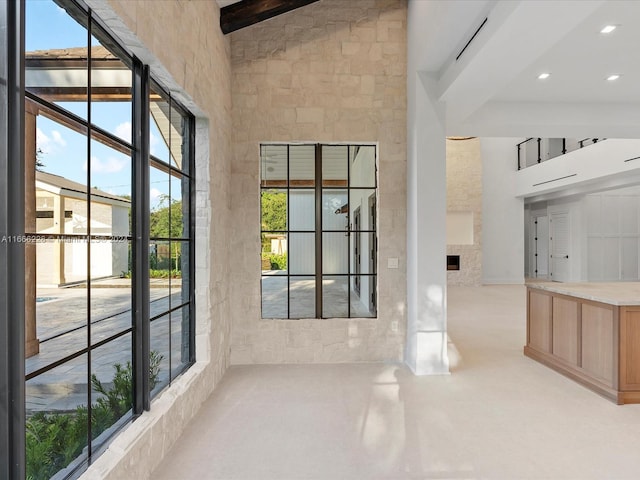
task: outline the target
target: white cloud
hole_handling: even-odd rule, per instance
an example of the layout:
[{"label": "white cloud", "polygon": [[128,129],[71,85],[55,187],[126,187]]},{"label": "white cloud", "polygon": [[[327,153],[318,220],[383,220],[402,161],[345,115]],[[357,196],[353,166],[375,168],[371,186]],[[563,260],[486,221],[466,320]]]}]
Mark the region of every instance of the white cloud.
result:
[{"label": "white cloud", "polygon": [[119,137],[128,142],[131,142],[131,138],[132,126],[130,122],[125,122],[118,125],[115,130],[115,134]]},{"label": "white cloud", "polygon": [[36,147],[44,153],[48,153],[51,145],[51,140],[40,128],[36,128]]},{"label": "white cloud", "polygon": [[[115,131],[116,136],[130,143],[132,139],[132,123],[127,121],[120,124],[116,126]],[[150,131],[150,152],[155,155],[157,152],[157,147],[159,143],[159,139]]]},{"label": "white cloud", "polygon": [[[104,161],[96,157],[91,157],[91,167],[92,173],[99,173],[108,174],[120,172],[125,166],[128,160],[124,159],[119,159],[111,157]],[[86,160],[82,170],[87,171],[87,163]]]},{"label": "white cloud", "polygon": [[151,188],[150,193],[150,202],[152,206],[158,203],[160,196],[164,194],[159,190],[155,188]]},{"label": "white cloud", "polygon": [[53,141],[57,144],[63,147],[64,147],[68,144],[67,143],[59,132],[55,130],[52,130],[51,133]]},{"label": "white cloud", "polygon": [[45,154],[52,154],[57,153],[60,149],[57,147],[66,147],[67,143],[65,139],[62,136],[59,131],[55,130],[51,130],[50,135],[45,134],[40,128],[36,128],[36,148],[40,150]]},{"label": "white cloud", "polygon": [[150,153],[154,155],[155,155],[159,152],[157,152],[157,147],[159,143],[159,139],[151,132],[150,133]]}]

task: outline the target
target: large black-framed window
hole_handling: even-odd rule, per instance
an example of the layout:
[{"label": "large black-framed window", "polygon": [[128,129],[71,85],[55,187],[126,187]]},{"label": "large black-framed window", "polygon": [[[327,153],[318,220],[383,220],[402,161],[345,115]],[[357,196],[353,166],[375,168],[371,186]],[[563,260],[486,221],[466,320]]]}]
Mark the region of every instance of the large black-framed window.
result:
[{"label": "large black-framed window", "polygon": [[262,318],[282,319],[375,317],[377,313],[377,238],[376,234],[377,200],[376,145],[288,144],[263,144],[260,149],[261,229],[261,249],[262,269],[261,282]]},{"label": "large black-framed window", "polygon": [[25,469],[24,460],[24,330],[20,321],[24,316],[22,302],[14,300],[24,297],[24,283],[11,280],[24,277],[24,243],[7,241],[24,233],[24,217],[22,209],[15,207],[21,204],[24,194],[24,164],[18,160],[25,156],[21,133],[24,129],[23,92],[22,21],[25,6],[20,2],[6,1],[0,3],[0,274],[3,278],[0,282],[0,478],[23,478]]},{"label": "large black-framed window", "polygon": [[188,115],[156,82],[151,82],[149,93],[149,122],[150,138],[162,139],[160,145],[152,146],[148,171],[150,194],[149,219],[149,272],[150,330],[151,352],[170,352],[160,360],[154,353],[151,357],[152,361],[156,361],[160,374],[150,386],[152,397],[194,362],[193,314],[191,310],[193,294],[192,274],[184,274],[194,272],[193,240],[194,220],[191,198],[195,184],[193,176],[194,126]]},{"label": "large black-framed window", "polygon": [[0,256],[2,272],[9,281],[0,282],[0,349],[3,361],[0,370],[0,478],[76,478],[101,452],[115,433],[150,407],[150,399],[194,362],[194,152],[195,118],[149,73],[149,68],[121,47],[87,6],[72,0],[30,0],[0,4],[0,47],[3,59],[0,69],[0,122],[0,189],[3,201],[0,210]]}]

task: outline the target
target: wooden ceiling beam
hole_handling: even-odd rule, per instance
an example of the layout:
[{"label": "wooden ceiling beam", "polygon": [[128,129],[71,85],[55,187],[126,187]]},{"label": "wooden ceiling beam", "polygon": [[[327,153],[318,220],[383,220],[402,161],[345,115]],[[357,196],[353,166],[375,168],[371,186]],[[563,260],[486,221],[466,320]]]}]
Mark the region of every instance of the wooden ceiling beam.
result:
[{"label": "wooden ceiling beam", "polygon": [[227,34],[293,10],[311,4],[320,0],[243,0],[227,6],[221,9],[220,20],[220,27],[223,33]]}]

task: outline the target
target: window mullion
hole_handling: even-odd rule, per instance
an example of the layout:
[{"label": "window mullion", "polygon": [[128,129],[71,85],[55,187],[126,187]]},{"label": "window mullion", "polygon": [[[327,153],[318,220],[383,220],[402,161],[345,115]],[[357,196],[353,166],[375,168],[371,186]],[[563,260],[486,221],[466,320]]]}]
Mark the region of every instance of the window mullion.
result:
[{"label": "window mullion", "polygon": [[285,226],[287,231],[287,318],[291,319],[291,265],[290,261],[291,255],[291,244],[290,240],[291,236],[290,231],[290,206],[291,192],[290,169],[290,145],[287,145],[286,149],[287,153],[286,164],[287,168],[286,185],[286,213],[287,217]]},{"label": "window mullion", "polygon": [[25,454],[25,364],[25,328],[24,324],[25,290],[23,279],[25,274],[25,262],[24,245],[21,241],[24,233],[25,218],[24,193],[24,68],[24,2],[9,2],[0,4],[0,61],[0,65],[0,104],[0,213],[0,238],[6,238],[0,244],[0,267],[3,280],[0,287],[0,478],[24,478],[26,469]]},{"label": "window mullion", "polygon": [[149,377],[150,351],[149,244],[149,210],[150,206],[149,161],[150,148],[149,143],[149,90],[149,68],[135,59],[133,73],[134,77],[133,90],[133,156],[132,183],[134,187],[132,194],[133,209],[132,222],[132,235],[133,239],[132,252],[133,273],[132,271],[134,315],[133,354],[134,380],[133,384],[134,406],[134,413],[139,414],[150,409],[150,381]]},{"label": "window mullion", "polygon": [[[351,273],[351,250],[352,246],[351,242],[352,238],[351,225],[351,192],[350,187],[351,163],[351,159],[350,155],[351,151],[351,144],[347,148],[347,166],[346,193],[347,212],[346,216],[347,220],[347,295],[347,317],[352,318],[351,305],[351,282],[352,278]],[[357,228],[361,228],[360,224]]]},{"label": "window mullion", "polygon": [[[189,195],[189,273],[187,276],[187,286],[183,285],[182,288],[188,288],[189,294],[189,363],[194,363],[196,360],[195,333],[196,329],[195,316],[195,297],[194,293],[196,265],[195,260],[196,251],[195,250],[196,226],[195,217],[196,191],[195,178],[193,174],[195,171],[195,118],[191,115],[188,120],[189,130],[189,142],[188,146],[189,158]],[[185,281],[184,274],[183,276],[183,282]]]},{"label": "window mullion", "polygon": [[323,318],[322,297],[322,268],[323,262],[322,239],[322,150],[322,146],[316,143],[315,148],[315,248],[316,252],[315,273],[316,311],[316,318]]},{"label": "window mullion", "polygon": [[[86,394],[87,408],[87,417],[86,421],[87,427],[86,437],[87,447],[87,455],[90,459],[92,455],[92,388],[91,375],[93,370],[91,340],[92,340],[91,319],[92,308],[91,307],[92,280],[91,271],[91,208],[92,204],[91,191],[91,161],[87,161],[86,178],[87,189],[85,198],[87,211],[86,256],[86,269],[87,297],[86,295],[87,309],[86,324],[87,330],[86,337],[87,359],[87,390]],[[91,11],[89,11],[87,21],[87,61],[86,65],[87,75],[87,124],[86,139],[87,159],[91,159],[91,153],[92,147],[91,143],[92,101],[92,56],[91,52],[92,36],[92,26],[93,22]],[[65,232],[64,225],[61,231]]]}]

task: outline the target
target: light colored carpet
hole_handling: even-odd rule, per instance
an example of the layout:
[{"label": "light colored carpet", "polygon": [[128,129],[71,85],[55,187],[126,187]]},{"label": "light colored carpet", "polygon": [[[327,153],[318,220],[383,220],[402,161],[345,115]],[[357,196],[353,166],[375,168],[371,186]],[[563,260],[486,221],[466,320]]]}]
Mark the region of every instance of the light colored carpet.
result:
[{"label": "light colored carpet", "polygon": [[452,376],[414,377],[401,365],[379,364],[248,366],[230,368],[225,378],[151,478],[162,480],[244,479],[249,480],[346,479],[554,479],[638,479],[640,474],[640,405],[616,405],[522,355],[525,338],[525,290],[523,286],[490,286],[477,288],[455,287],[449,289],[449,327]]}]

